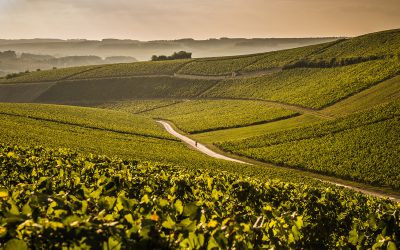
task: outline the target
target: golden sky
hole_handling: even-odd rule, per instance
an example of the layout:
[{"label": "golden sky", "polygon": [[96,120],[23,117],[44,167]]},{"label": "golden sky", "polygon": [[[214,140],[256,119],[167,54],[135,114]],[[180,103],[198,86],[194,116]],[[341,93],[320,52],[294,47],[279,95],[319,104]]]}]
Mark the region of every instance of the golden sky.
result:
[{"label": "golden sky", "polygon": [[185,38],[193,38],[200,39],[226,37],[309,37],[332,36],[353,36],[376,31],[396,28],[400,28],[400,0],[0,0],[0,38],[84,38],[91,39],[114,38],[124,38],[142,40],[151,40]]}]

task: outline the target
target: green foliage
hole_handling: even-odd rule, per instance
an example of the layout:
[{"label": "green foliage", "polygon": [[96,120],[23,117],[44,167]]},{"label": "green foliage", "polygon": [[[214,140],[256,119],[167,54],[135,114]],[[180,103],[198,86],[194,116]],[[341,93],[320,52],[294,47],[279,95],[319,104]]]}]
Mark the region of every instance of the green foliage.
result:
[{"label": "green foliage", "polygon": [[130,113],[140,113],[169,106],[180,102],[183,100],[167,99],[139,99],[137,100],[121,101],[111,102],[103,104],[97,106],[98,108],[102,108],[114,110],[127,112]]},{"label": "green foliage", "polygon": [[332,104],[379,82],[394,76],[399,73],[400,63],[399,59],[392,59],[388,60],[377,60],[344,67],[317,69],[300,69],[286,70],[270,76],[229,80],[223,81],[203,95],[209,97],[237,97],[254,98],[277,101],[309,107],[316,108],[321,108]]},{"label": "green foliage", "polygon": [[90,71],[79,74],[70,79],[87,79],[96,78],[119,77],[133,76],[148,75],[172,75],[181,67],[191,60],[172,60],[168,61],[157,62],[153,61],[149,62],[138,62],[122,64],[113,64],[101,67],[95,70]]},{"label": "green foliage", "polygon": [[[35,118],[26,112],[27,107],[16,104],[9,104],[9,109],[15,114],[9,115],[0,114],[0,143],[16,144],[30,146],[44,145],[51,148],[63,147],[86,153],[105,154],[133,160],[152,161],[204,169],[218,169],[264,179],[280,179],[303,182],[323,184],[308,177],[289,170],[276,168],[245,165],[211,158],[197,151],[191,149],[178,140],[137,133],[141,131],[154,130],[151,134],[166,133],[162,127],[154,122],[150,124],[147,118],[136,118],[136,116],[122,115],[118,112],[97,111],[94,109],[69,107],[70,110],[58,106],[44,105],[37,105],[34,110]],[[74,114],[74,109],[77,114],[81,114],[88,120],[81,119]],[[48,118],[44,117],[53,112],[58,114]],[[94,119],[97,117],[104,118],[104,122]],[[109,128],[114,125],[117,130]],[[66,123],[67,120],[74,121]]]},{"label": "green foliage", "polygon": [[296,115],[297,113],[260,101],[230,100],[193,100],[186,101],[173,105],[147,112],[144,114],[157,118],[165,119],[173,121],[175,125],[184,131],[190,133],[198,133],[236,127],[240,127],[252,125],[274,121]]},{"label": "green foliage", "polygon": [[287,64],[283,67],[284,69],[301,68],[324,68],[339,67],[344,66],[366,62],[376,60],[380,60],[389,58],[393,58],[394,57],[386,56],[369,56],[367,57],[358,57],[344,58],[310,59],[303,59]]},{"label": "green foliage", "polygon": [[369,109],[374,106],[400,99],[400,75],[393,78],[389,79],[374,86],[368,89],[356,94],[341,101],[321,111],[322,113],[331,115],[336,116],[342,116]]},{"label": "green foliage", "polygon": [[197,171],[148,163],[140,163],[92,155],[81,155],[66,149],[50,150],[38,147],[33,148],[11,147],[0,145],[0,186],[2,190],[0,202],[0,247],[43,248],[90,248],[94,249],[149,248],[224,248],[294,248],[303,249],[348,248],[352,247],[369,248],[373,246],[392,247],[399,245],[400,222],[399,213],[399,204],[344,192],[335,188],[318,189],[313,187],[282,182],[260,181],[222,172]]},{"label": "green foliage", "polygon": [[49,103],[85,103],[90,102],[99,104],[119,100],[139,99],[160,98],[177,98],[196,97],[217,83],[215,80],[201,80],[179,79],[168,77],[136,77],[127,79],[105,79],[59,82],[40,96],[35,101]]},{"label": "green foliage", "polygon": [[273,68],[280,68],[295,61],[305,58],[313,53],[331,45],[337,42],[333,42],[322,44],[303,47],[285,50],[274,51],[266,53],[256,62],[244,68],[242,71],[247,72],[261,71]]},{"label": "green foliage", "polygon": [[253,55],[232,57],[210,58],[202,59],[198,59],[186,65],[177,72],[181,74],[198,75],[230,75],[235,72],[237,72],[258,60],[263,57],[263,54],[259,54],[257,55]]},{"label": "green foliage", "polygon": [[217,144],[222,148],[231,152],[271,163],[314,171],[381,186],[389,186],[395,189],[400,190],[399,160],[400,150],[400,101],[390,103],[380,106],[365,112],[359,113],[332,121],[301,128],[274,133],[242,140]]},{"label": "green foliage", "polygon": [[51,121],[59,123],[73,125],[101,130],[105,130],[123,133],[153,137],[164,139],[174,139],[168,133],[155,124],[153,120],[142,116],[133,115],[124,112],[101,110],[103,109],[73,107],[57,105],[35,104],[20,104],[0,103],[0,113],[5,114],[26,117],[39,120],[47,121]]},{"label": "green foliage", "polygon": [[161,56],[154,55],[151,57],[151,61],[159,61],[170,60],[187,59],[191,59],[192,55],[192,53],[184,51],[178,51],[180,52],[175,52],[170,56],[161,55]]},{"label": "green foliage", "polygon": [[97,68],[98,66],[81,66],[79,67],[67,68],[48,70],[38,71],[27,73],[25,73],[19,76],[11,78],[6,80],[7,83],[33,82],[39,82],[56,81],[65,79],[70,77],[76,74]]},{"label": "green foliage", "polygon": [[395,56],[400,54],[400,29],[392,30],[368,34],[345,40],[317,53],[312,56],[315,58],[340,58],[359,57],[380,56],[395,55]]}]

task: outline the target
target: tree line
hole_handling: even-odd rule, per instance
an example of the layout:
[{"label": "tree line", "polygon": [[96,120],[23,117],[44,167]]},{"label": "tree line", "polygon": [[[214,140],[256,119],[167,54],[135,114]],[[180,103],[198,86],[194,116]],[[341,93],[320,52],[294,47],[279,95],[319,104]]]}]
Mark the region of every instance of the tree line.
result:
[{"label": "tree line", "polygon": [[168,60],[185,59],[191,59],[192,57],[192,53],[184,51],[180,51],[178,52],[174,52],[171,56],[159,55],[161,56],[154,55],[151,57],[151,61],[163,61]]}]

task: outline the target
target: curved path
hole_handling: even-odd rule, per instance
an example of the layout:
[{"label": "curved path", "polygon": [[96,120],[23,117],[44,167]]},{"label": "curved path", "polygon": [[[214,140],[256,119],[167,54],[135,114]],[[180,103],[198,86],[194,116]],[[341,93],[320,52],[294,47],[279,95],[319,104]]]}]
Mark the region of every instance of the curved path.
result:
[{"label": "curved path", "polygon": [[[236,159],[225,156],[217,153],[209,149],[205,146],[203,144],[197,143],[197,147],[195,141],[177,132],[173,128],[167,121],[157,120],[157,122],[163,125],[167,132],[176,137],[180,139],[187,144],[199,151],[211,157],[239,163],[250,165],[255,165],[253,164]],[[332,180],[332,177],[328,180],[323,179],[323,175],[313,174],[314,175],[309,177],[313,178],[319,180],[319,181],[331,184],[353,190],[364,194],[369,195],[380,198],[387,198],[393,201],[400,202],[400,196],[389,195],[381,192],[377,192],[372,190],[365,189],[354,186],[344,184],[340,182]],[[293,170],[295,171],[306,172],[301,170]],[[259,164],[262,165],[263,163]]]},{"label": "curved path", "polygon": [[199,151],[211,157],[224,160],[240,163],[249,165],[253,165],[252,164],[242,161],[225,156],[217,153],[209,149],[201,143],[197,143],[193,140],[175,131],[169,123],[164,121],[158,120],[157,122],[163,125],[166,130],[172,135],[180,139],[187,144]]}]

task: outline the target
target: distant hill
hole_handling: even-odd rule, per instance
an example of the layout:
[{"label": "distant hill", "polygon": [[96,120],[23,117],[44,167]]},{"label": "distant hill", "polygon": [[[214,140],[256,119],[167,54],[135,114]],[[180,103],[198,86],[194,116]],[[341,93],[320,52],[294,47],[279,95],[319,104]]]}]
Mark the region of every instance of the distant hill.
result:
[{"label": "distant hill", "polygon": [[90,65],[110,64],[117,63],[129,63],[138,61],[134,57],[124,56],[113,56],[104,58],[104,59],[98,56],[71,56],[57,57],[49,55],[25,53],[19,54],[15,51],[9,50],[8,51],[0,52],[0,76],[5,76],[9,74],[13,74],[27,71],[46,70],[56,68],[60,68]]},{"label": "distant hill", "polygon": [[104,39],[100,41],[80,39],[74,40],[44,39],[4,40],[0,40],[0,51],[13,50],[23,53],[44,54],[60,57],[75,55],[85,56],[88,55],[95,55],[101,57],[106,57],[122,55],[134,57],[141,61],[148,60],[155,54],[160,55],[164,54],[169,55],[174,52],[183,50],[192,52],[194,57],[210,57],[232,55],[239,55],[255,53],[286,49],[322,43],[339,39],[328,37],[326,38],[256,38],[252,39],[236,38],[227,38],[203,40],[185,39],[176,40],[144,41],[129,40],[109,39]]}]

